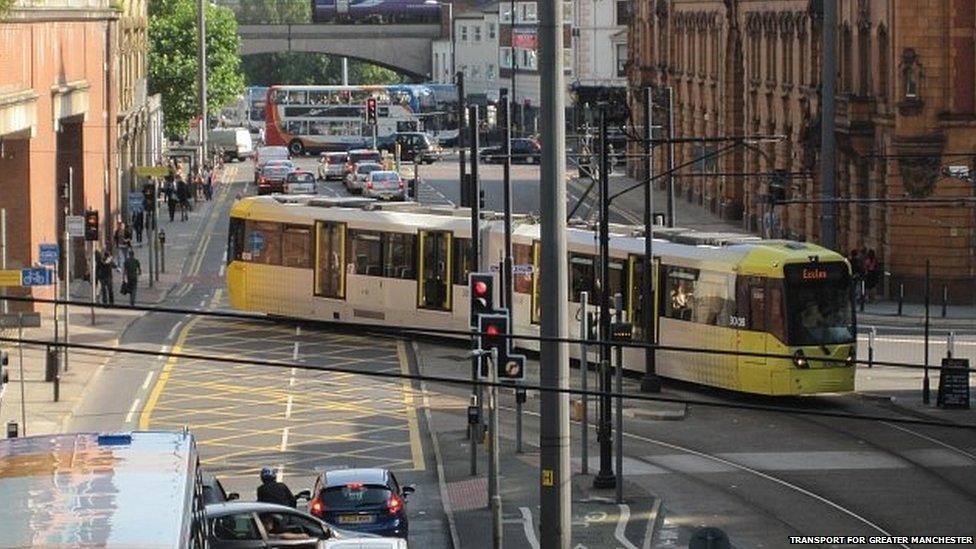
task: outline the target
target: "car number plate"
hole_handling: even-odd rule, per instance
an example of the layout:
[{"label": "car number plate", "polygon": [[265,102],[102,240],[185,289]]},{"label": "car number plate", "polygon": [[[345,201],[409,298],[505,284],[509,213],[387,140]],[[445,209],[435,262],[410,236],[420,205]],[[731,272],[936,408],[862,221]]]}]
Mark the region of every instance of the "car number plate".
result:
[{"label": "car number plate", "polygon": [[344,515],[339,517],[339,523],[344,524],[358,524],[371,523],[375,520],[373,515]]}]

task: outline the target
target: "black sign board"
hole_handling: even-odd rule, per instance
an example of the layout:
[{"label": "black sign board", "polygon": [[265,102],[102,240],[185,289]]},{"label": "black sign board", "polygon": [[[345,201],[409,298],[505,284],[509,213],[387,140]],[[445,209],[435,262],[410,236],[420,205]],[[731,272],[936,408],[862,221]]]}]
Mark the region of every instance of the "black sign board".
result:
[{"label": "black sign board", "polygon": [[970,409],[969,364],[969,359],[951,358],[943,358],[940,373],[937,401],[939,407],[947,409]]}]

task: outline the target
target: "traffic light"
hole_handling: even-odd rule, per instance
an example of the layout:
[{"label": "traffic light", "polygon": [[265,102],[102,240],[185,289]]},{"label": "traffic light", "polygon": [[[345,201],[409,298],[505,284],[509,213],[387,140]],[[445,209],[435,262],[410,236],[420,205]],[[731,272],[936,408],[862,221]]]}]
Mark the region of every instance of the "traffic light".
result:
[{"label": "traffic light", "polygon": [[7,351],[0,351],[0,398],[1,400],[6,388],[9,379],[8,367],[9,361],[9,357]]},{"label": "traffic light", "polygon": [[510,333],[508,317],[506,310],[489,314],[482,314],[478,316],[478,347],[481,351],[490,352],[493,348],[498,350],[499,361],[504,357],[509,355],[509,340],[506,336]]},{"label": "traffic light", "polygon": [[367,99],[366,110],[366,118],[367,124],[372,125],[377,125],[377,103],[376,99],[371,97]]},{"label": "traffic light", "polygon": [[470,273],[469,278],[469,286],[471,303],[470,314],[470,326],[475,327],[479,326],[478,319],[479,315],[482,315],[495,313],[495,276],[490,273]]},{"label": "traffic light", "polygon": [[84,218],[84,232],[86,241],[99,241],[99,216],[97,211],[93,210],[86,210]]},{"label": "traffic light", "polygon": [[[521,381],[525,379],[525,367],[526,357],[522,355],[507,354],[503,355],[499,354],[499,363],[497,366],[497,376],[499,380],[508,381]],[[522,389],[522,394],[516,397],[521,398],[524,404],[524,389]]]}]

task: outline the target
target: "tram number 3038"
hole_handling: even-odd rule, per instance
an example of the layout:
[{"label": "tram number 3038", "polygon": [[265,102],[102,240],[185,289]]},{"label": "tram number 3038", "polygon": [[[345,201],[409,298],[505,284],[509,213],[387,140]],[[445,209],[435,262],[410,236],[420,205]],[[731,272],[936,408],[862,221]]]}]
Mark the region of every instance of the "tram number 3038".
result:
[{"label": "tram number 3038", "polygon": [[736,328],[746,328],[746,318],[742,316],[731,315],[729,318],[729,326]]}]

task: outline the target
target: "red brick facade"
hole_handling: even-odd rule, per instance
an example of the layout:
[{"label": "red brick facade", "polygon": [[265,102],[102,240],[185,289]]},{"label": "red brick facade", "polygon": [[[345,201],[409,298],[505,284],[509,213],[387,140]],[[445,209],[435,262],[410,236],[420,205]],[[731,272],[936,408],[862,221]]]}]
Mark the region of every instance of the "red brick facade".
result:
[{"label": "red brick facade", "polygon": [[[952,198],[974,199],[974,184],[942,175],[943,168],[954,165],[976,166],[976,4],[970,0],[842,0],[838,1],[837,180],[839,197],[866,200],[838,205],[838,246],[844,250],[863,246],[876,250],[891,278],[891,288],[904,281],[908,296],[918,291],[926,258],[931,260],[935,283],[947,282],[956,302],[973,300],[973,278],[976,273],[976,208],[971,204],[924,202]],[[678,194],[730,219],[742,219],[743,227],[773,237],[819,240],[819,204],[766,205],[771,177],[763,176],[779,169],[792,175],[786,180],[786,199],[821,199],[819,171],[820,0],[635,0],[628,44],[633,56],[629,75],[635,116],[642,116],[638,91],[646,86],[672,86],[675,90],[675,135],[681,137],[708,135],[784,135],[785,141],[738,148],[711,166],[696,166],[677,177]],[[689,144],[678,146],[677,165],[700,155],[702,148]]]}]

